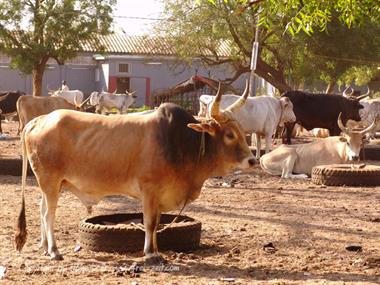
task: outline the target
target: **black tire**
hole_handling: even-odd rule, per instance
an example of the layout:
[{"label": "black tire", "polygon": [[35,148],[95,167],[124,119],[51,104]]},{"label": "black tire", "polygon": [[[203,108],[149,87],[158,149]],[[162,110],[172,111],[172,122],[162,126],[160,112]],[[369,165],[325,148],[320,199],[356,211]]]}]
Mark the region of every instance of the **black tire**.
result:
[{"label": "black tire", "polygon": [[312,182],[319,185],[338,186],[380,186],[380,167],[373,165],[366,165],[361,168],[352,168],[350,164],[336,164],[334,165],[327,165],[317,166],[312,169],[312,173],[311,178]]},{"label": "black tire", "polygon": [[[134,213],[132,214],[118,214],[98,216],[88,218],[80,222],[79,227],[79,242],[85,248],[93,251],[114,252],[134,252],[143,250],[145,233],[129,222],[124,224],[118,224],[133,220],[138,220],[142,222],[143,217],[142,213]],[[176,222],[172,224],[169,228],[157,234],[159,250],[188,251],[193,250],[199,247],[201,234],[201,223],[193,219],[186,216],[179,216]],[[162,214],[160,223],[165,226],[171,222],[177,215]],[[115,223],[112,225],[106,224],[108,223]]]},{"label": "black tire", "polygon": [[380,160],[380,145],[366,145],[361,151],[360,155],[361,159],[368,160]]}]

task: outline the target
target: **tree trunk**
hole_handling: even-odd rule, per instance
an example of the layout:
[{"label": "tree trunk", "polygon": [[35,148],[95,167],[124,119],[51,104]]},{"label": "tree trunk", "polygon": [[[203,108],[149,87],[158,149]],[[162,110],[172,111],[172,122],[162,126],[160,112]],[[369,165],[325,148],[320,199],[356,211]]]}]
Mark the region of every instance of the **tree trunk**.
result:
[{"label": "tree trunk", "polygon": [[333,89],[334,89],[336,83],[335,81],[331,81],[331,83],[330,81],[325,92],[328,94],[332,94],[333,93]]},{"label": "tree trunk", "polygon": [[46,61],[45,63],[35,64],[33,67],[32,75],[33,79],[33,96],[41,96],[42,94],[42,84],[44,72],[46,64]]},{"label": "tree trunk", "polygon": [[257,63],[257,68],[255,72],[257,75],[261,77],[267,81],[276,88],[282,93],[286,91],[290,91],[291,89],[290,87],[286,82],[284,78],[284,74],[282,72],[275,69],[273,67],[269,65],[265,62],[259,57]]}]

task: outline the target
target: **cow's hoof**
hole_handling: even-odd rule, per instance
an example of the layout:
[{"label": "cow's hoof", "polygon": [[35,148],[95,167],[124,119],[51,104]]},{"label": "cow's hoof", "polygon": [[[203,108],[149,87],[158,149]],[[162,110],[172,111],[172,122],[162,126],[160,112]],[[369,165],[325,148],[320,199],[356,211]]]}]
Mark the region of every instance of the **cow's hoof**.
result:
[{"label": "cow's hoof", "polygon": [[47,250],[45,250],[42,252],[42,256],[49,256],[49,254]]},{"label": "cow's hoof", "polygon": [[167,262],[161,255],[157,254],[158,255],[154,255],[147,257],[146,257],[144,262],[146,266],[155,266],[167,264]]},{"label": "cow's hoof", "polygon": [[49,259],[54,260],[58,261],[63,260],[63,256],[60,254],[53,254],[55,253],[51,254],[51,258]]}]

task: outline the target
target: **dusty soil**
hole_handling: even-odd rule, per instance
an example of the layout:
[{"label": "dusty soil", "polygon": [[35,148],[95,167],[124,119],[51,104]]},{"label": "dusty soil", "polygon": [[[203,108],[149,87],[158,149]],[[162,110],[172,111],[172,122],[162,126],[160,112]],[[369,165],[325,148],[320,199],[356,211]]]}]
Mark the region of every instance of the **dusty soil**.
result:
[{"label": "dusty soil", "polygon": [[[209,179],[205,184],[200,198],[186,208],[184,213],[202,222],[201,248],[189,253],[162,252],[169,263],[166,273],[147,269],[135,276],[129,275],[126,270],[133,262],[142,260],[142,252],[124,255],[91,252],[83,249],[78,252],[73,251],[78,244],[78,222],[86,216],[86,209],[72,193],[63,192],[58,206],[56,224],[57,243],[65,259],[59,262],[42,255],[38,247],[40,237],[39,228],[39,204],[40,194],[34,178],[29,178],[26,192],[28,240],[22,253],[15,252],[13,244],[14,227],[20,204],[21,194],[20,177],[0,176],[0,245],[0,265],[6,268],[5,276],[0,283],[9,284],[104,284],[311,284],[380,284],[380,187],[356,188],[315,186],[308,180],[284,180],[264,174],[258,166],[252,173]],[[139,202],[124,197],[111,197],[96,205],[94,214],[141,211]],[[6,154],[19,154],[18,140],[0,141],[0,156]],[[14,137],[17,123],[4,124],[4,130]],[[362,251],[354,253],[345,249],[350,245],[361,245]]]}]

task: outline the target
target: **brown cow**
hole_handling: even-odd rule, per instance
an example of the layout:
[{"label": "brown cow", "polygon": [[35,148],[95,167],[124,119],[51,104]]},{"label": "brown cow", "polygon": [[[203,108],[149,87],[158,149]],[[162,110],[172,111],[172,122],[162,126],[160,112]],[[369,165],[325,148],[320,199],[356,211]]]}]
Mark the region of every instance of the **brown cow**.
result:
[{"label": "brown cow", "polygon": [[21,132],[26,124],[33,119],[41,115],[49,114],[49,113],[59,109],[81,110],[84,105],[89,99],[85,100],[82,104],[78,105],[74,99],[75,105],[69,103],[65,98],[58,96],[52,96],[44,97],[28,95],[20,97],[17,101],[16,105],[19,118],[19,132]]},{"label": "brown cow", "polygon": [[255,160],[245,140],[245,136],[236,120],[231,117],[230,109],[244,104],[244,99],[236,102],[224,111],[219,110],[221,93],[219,92],[211,111],[211,119],[197,120],[182,108],[170,103],[163,104],[155,112],[142,116],[124,115],[107,116],[64,110],[59,110],[37,118],[27,124],[21,136],[23,148],[22,208],[20,213],[15,241],[17,250],[21,250],[26,240],[25,207],[24,198],[27,163],[28,158],[43,194],[41,205],[41,246],[54,260],[63,259],[56,246],[54,234],[54,221],[59,194],[62,187],[72,191],[88,208],[96,204],[106,195],[127,195],[142,201],[143,207],[145,234],[144,254],[146,262],[153,264],[164,261],[158,251],[156,233],[161,213],[181,208],[198,197],[204,181],[211,176],[224,175],[236,169],[246,169],[254,164]]}]

